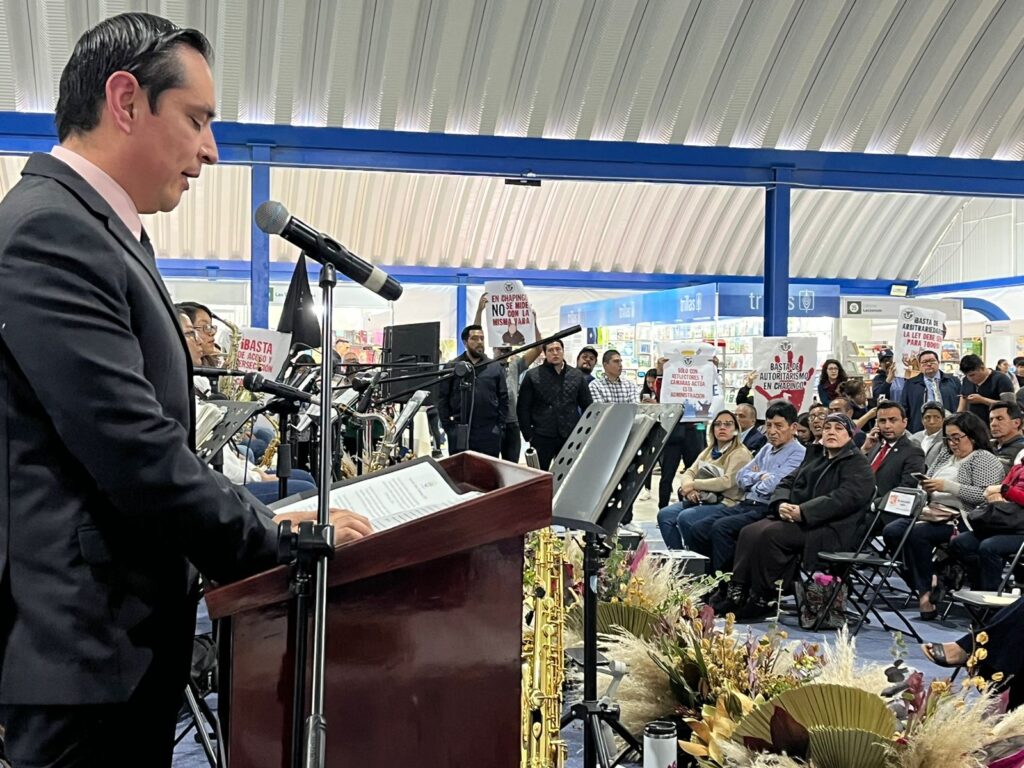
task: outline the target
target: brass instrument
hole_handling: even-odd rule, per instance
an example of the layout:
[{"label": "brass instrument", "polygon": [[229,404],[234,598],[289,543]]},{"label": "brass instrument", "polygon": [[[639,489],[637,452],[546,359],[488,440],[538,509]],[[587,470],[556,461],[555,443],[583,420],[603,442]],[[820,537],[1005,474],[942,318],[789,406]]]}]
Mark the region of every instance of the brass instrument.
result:
[{"label": "brass instrument", "polygon": [[526,597],[526,607],[532,614],[532,629],[524,627],[522,676],[521,733],[521,768],[563,768],[567,755],[567,746],[560,736],[564,669],[564,616],[563,593],[564,552],[562,542],[550,528],[535,533],[534,561],[525,581],[530,592]]},{"label": "brass instrument", "polygon": [[[237,369],[241,334],[240,329],[233,323],[220,316],[216,316],[217,320],[225,325],[230,330],[230,339],[227,353],[223,357],[221,367],[232,369]],[[252,393],[245,389],[237,378],[222,376],[219,381],[219,391],[231,400],[252,401]]]}]

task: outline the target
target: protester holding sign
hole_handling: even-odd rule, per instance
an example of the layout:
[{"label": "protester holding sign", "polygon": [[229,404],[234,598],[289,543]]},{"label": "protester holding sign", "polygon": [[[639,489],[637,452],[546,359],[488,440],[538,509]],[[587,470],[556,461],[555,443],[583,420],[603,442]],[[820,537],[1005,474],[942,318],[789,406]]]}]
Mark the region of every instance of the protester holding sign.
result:
[{"label": "protester holding sign", "polygon": [[912,306],[901,306],[899,310],[896,333],[895,358],[903,361],[904,366],[910,367],[912,360],[925,350],[939,351],[945,335],[945,312]]},{"label": "protester holding sign", "polygon": [[918,363],[921,373],[905,381],[900,400],[908,417],[908,429],[913,433],[923,429],[922,416],[924,405],[929,402],[940,402],[946,411],[953,412],[958,409],[961,384],[956,378],[940,371],[938,352],[931,350],[926,350],[918,353]]},{"label": "protester holding sign", "polygon": [[754,406],[762,418],[770,405],[779,401],[791,403],[799,414],[812,402],[815,389],[816,352],[816,338],[767,337],[753,339],[753,363],[756,373],[752,387]]},{"label": "protester holding sign", "polygon": [[526,292],[521,281],[515,280],[485,282],[484,288],[487,309],[485,325],[488,343],[490,347],[509,346],[520,346],[526,343],[526,339],[534,339],[535,335],[534,319]]}]

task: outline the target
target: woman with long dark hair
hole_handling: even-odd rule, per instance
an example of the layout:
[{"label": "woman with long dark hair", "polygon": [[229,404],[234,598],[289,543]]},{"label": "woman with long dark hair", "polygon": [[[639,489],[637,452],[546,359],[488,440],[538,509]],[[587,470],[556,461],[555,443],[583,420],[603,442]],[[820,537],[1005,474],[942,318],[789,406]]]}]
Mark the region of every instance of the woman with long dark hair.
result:
[{"label": "woman with long dark hair", "polygon": [[840,396],[840,387],[849,378],[838,359],[827,359],[823,365],[818,387],[819,402],[827,406],[833,398]]}]

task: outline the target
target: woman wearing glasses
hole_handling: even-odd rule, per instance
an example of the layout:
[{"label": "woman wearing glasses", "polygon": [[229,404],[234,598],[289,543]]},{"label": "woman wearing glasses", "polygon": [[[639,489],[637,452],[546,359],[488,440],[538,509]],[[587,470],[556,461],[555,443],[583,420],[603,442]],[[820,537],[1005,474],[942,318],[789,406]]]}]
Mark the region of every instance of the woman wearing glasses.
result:
[{"label": "woman wearing glasses", "polygon": [[175,306],[188,315],[193,324],[193,328],[198,332],[199,341],[202,347],[202,365],[213,367],[219,367],[221,362],[221,350],[215,341],[218,328],[213,321],[213,314],[209,308],[196,302],[184,302]]},{"label": "woman wearing glasses", "polygon": [[708,430],[707,447],[683,473],[678,491],[680,501],[662,508],[656,517],[665,544],[671,549],[681,549],[692,525],[720,511],[724,507],[731,507],[743,498],[744,492],[737,488],[736,475],[753,457],[740,440],[740,428],[735,413],[724,409],[716,415]]},{"label": "woman wearing glasses", "polygon": [[[1001,482],[1004,472],[1002,462],[989,450],[990,438],[989,430],[982,420],[969,411],[948,416],[943,423],[943,445],[934,461],[928,465],[927,476],[921,480],[921,487],[929,494],[929,506],[936,505],[960,512],[972,509],[985,501],[985,488]],[[895,552],[910,522],[910,518],[902,518],[886,526],[882,534],[890,552],[905,564],[905,575],[911,587],[918,593],[921,619],[927,621],[936,619],[938,599],[933,600],[934,577],[933,554],[935,547],[949,543],[955,532],[963,526],[961,514],[954,514],[945,519],[926,508],[926,513],[914,525],[900,554]]]}]

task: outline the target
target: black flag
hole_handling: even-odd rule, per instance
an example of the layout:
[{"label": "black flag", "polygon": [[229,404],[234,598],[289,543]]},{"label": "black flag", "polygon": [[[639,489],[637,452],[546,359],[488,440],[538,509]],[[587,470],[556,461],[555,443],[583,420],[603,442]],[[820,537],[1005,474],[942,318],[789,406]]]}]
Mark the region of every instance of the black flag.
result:
[{"label": "black flag", "polygon": [[312,348],[319,348],[321,344],[321,332],[308,279],[305,254],[300,255],[290,282],[277,330],[284,333],[292,333],[292,350],[299,345],[305,345]]}]

